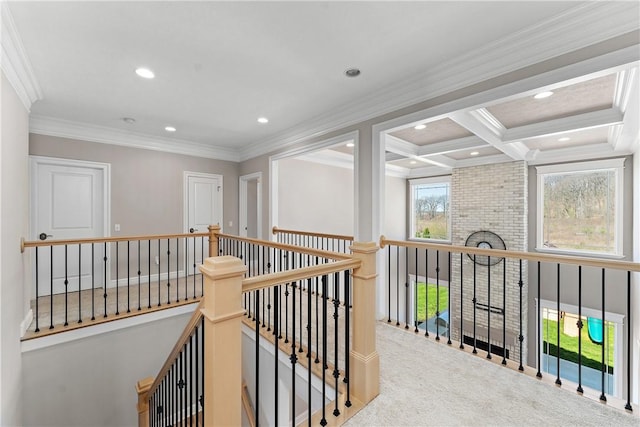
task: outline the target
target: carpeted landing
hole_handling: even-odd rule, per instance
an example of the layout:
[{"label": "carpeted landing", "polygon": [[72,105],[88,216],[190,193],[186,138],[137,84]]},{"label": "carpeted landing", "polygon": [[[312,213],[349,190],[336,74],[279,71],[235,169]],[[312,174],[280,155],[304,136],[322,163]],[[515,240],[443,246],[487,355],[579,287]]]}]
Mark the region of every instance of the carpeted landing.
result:
[{"label": "carpeted landing", "polygon": [[[640,426],[640,418],[597,402],[568,390],[564,390],[513,370],[468,354],[455,348],[451,348],[385,323],[377,323],[377,346],[380,357],[381,380],[379,396],[347,422],[347,426],[597,426]],[[640,409],[636,406],[633,411],[637,413]]]}]

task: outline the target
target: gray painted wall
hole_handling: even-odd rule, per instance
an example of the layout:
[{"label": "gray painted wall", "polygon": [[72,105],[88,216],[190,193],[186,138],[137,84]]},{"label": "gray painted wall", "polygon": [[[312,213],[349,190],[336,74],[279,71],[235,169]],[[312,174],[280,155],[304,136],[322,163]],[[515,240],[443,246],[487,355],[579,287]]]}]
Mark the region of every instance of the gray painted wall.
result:
[{"label": "gray painted wall", "polygon": [[102,334],[74,341],[24,353],[22,362],[24,367],[22,400],[29,403],[23,407],[24,426],[58,426],[62,427],[115,426],[137,426],[137,394],[134,389],[137,381],[157,374],[186,325],[192,314],[184,314],[178,316]]},{"label": "gray painted wall", "polygon": [[[238,163],[216,160],[84,141],[34,134],[30,134],[29,154],[33,155],[111,163],[111,192],[112,196],[111,217],[111,236],[139,234],[174,233],[183,232],[183,171],[189,171],[223,175],[224,195],[223,229],[225,233],[238,234]],[[112,226],[117,223],[121,225],[121,232],[115,232]],[[229,221],[233,221],[233,226],[229,226]]]},{"label": "gray painted wall", "polygon": [[344,168],[291,158],[287,158],[278,161],[278,224],[274,224],[280,228],[312,231],[335,234],[353,235],[354,216],[353,211],[353,170]]},{"label": "gray painted wall", "polygon": [[0,177],[0,220],[2,233],[0,239],[0,426],[22,425],[22,401],[20,397],[22,385],[22,368],[20,348],[20,325],[28,309],[28,301],[25,296],[24,288],[28,290],[30,279],[26,269],[30,264],[30,253],[21,254],[19,250],[20,238],[28,235],[28,112],[2,72],[0,86],[1,90]]}]

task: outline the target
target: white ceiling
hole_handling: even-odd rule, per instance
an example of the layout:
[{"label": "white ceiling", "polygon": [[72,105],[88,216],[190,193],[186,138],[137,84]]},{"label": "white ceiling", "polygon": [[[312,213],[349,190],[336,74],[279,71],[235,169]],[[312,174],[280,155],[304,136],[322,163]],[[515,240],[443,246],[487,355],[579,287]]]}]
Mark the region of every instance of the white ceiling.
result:
[{"label": "white ceiling", "polygon": [[[9,10],[32,72],[32,131],[54,134],[61,129],[99,133],[151,145],[158,144],[169,150],[194,149],[234,161],[249,157],[248,153],[261,154],[302,134],[320,134],[346,116],[356,122],[403,105],[383,102],[405,91],[403,100],[421,101],[421,95],[437,93],[443,82],[429,77],[443,75],[483,49],[498,57],[508,57],[518,43],[543,44],[530,35],[561,28],[565,19],[576,29],[582,14],[602,17],[605,6],[573,1],[445,2],[132,2],[8,2]],[[597,32],[612,36],[640,28],[639,17],[628,12],[638,4],[629,3],[611,10],[612,29]],[[444,124],[457,131],[456,137],[476,138],[472,129],[460,129],[453,116]],[[587,30],[583,36],[554,49],[574,48],[594,41]],[[140,66],[152,68],[157,78],[143,81],[133,71]],[[362,69],[361,77],[348,78],[342,73],[351,66]],[[418,83],[415,95],[407,94],[408,83]],[[255,121],[261,115],[271,120],[265,126]],[[447,140],[441,135],[418,145]],[[169,135],[163,128],[170,124],[178,131]],[[481,153],[495,156],[496,149],[483,149]],[[136,118],[134,125],[123,122],[122,117]],[[483,73],[491,74],[490,62]],[[384,99],[378,107],[373,99]],[[602,84],[601,93],[611,87]],[[549,147],[541,142],[535,148]]]}]

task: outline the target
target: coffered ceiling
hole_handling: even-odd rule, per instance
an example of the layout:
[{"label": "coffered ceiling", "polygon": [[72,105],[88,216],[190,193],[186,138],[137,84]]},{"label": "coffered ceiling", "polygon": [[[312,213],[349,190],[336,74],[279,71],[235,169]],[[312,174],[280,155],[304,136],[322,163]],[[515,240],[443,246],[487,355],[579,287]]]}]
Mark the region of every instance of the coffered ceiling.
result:
[{"label": "coffered ceiling", "polygon": [[[9,1],[2,4],[3,39],[3,70],[31,111],[31,132],[155,149],[239,161],[366,120],[532,64],[640,29],[640,5],[636,2],[519,1],[339,2],[233,2]],[[517,158],[534,162],[551,159],[558,150],[578,149],[625,152],[632,143],[621,128],[633,129],[627,111],[637,98],[629,94],[637,65],[538,88],[555,91],[552,97],[534,100],[531,93],[494,99],[476,107],[433,117],[426,116],[390,130],[385,141],[390,164],[403,174],[441,172],[460,165]],[[143,80],[133,72],[142,65],[154,71],[155,79]],[[362,73],[351,79],[343,73],[356,66]],[[257,117],[268,117],[268,124],[257,123]],[[566,135],[572,138],[562,144],[556,140]],[[427,124],[424,130],[413,129],[419,123]],[[347,156],[353,150],[346,147],[340,150]],[[165,132],[166,126],[176,127],[176,132]]]}]

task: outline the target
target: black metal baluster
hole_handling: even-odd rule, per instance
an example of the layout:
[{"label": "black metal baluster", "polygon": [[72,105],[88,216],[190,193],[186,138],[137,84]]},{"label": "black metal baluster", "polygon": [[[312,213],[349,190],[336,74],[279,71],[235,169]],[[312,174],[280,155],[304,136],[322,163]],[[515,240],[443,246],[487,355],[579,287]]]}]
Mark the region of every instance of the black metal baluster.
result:
[{"label": "black metal baluster", "polygon": [[425,337],[429,337],[428,324],[428,296],[429,292],[428,291],[429,281],[428,258],[428,249],[425,249]]},{"label": "black metal baluster", "polygon": [[148,309],[152,308],[151,307],[151,240],[148,240],[148,280],[147,278],[148,286]]},{"label": "black metal baluster", "polygon": [[[275,415],[275,420],[274,425],[278,426],[279,412],[279,355],[278,357],[279,349],[279,343],[277,338],[276,339],[274,345],[274,395],[275,403],[274,407]],[[274,329],[274,335],[278,337],[279,331],[279,323],[278,318],[276,314],[280,311],[279,299],[280,293],[280,284],[274,290],[274,321],[273,325]]]},{"label": "black metal baluster", "polygon": [[[197,238],[193,237],[193,295],[195,299],[196,297],[196,239]],[[225,238],[225,242],[228,246],[228,243]]]},{"label": "black metal baluster", "polygon": [[506,258],[503,258],[503,305],[502,313],[503,317],[503,356],[502,365],[507,365],[506,356],[507,349],[506,342],[506,319],[507,315],[506,304],[506,262],[507,264]]},{"label": "black metal baluster", "polygon": [[476,294],[477,286],[477,272],[476,253],[473,256],[473,315],[473,349],[472,353],[477,355],[477,292]]},{"label": "black metal baluster", "polygon": [[400,248],[399,246],[396,246],[396,257],[397,255],[396,264],[396,326],[400,326],[399,317],[400,317],[399,312],[399,301],[400,297],[399,292],[399,281],[400,283],[399,274],[400,270],[399,270]]},{"label": "black metal baluster", "polygon": [[[204,294],[204,275],[201,274],[201,296],[205,295]],[[204,258],[204,237],[201,237],[201,254],[202,258]],[[203,259],[201,260],[201,264],[203,263]]]},{"label": "black metal baluster", "polygon": [[138,240],[138,266],[137,270],[138,282],[138,311],[142,310],[141,309],[141,246],[141,242],[142,241]]},{"label": "black metal baluster", "polygon": [[201,376],[200,378],[199,373],[199,362],[200,358],[199,347],[199,328],[196,324],[194,332],[195,339],[194,341],[195,359],[194,363],[195,365],[195,378],[194,382],[195,390],[196,403],[195,412],[195,426],[197,427],[199,423],[198,407],[199,397],[199,388]]},{"label": "black metal baluster", "polygon": [[[347,394],[345,404],[346,407],[351,407],[352,405],[350,398],[350,337],[351,333],[350,328],[350,311],[348,306],[345,309],[345,372],[343,381],[347,386]],[[345,291],[345,298],[348,302],[350,299],[350,271],[346,269],[344,273]]]},{"label": "black metal baluster", "polygon": [[[289,315],[288,317],[289,309],[289,283],[285,284],[285,339],[284,343],[288,343],[289,342],[288,337],[288,327],[289,321],[288,323]],[[295,308],[295,303],[294,306]]]},{"label": "black metal baluster", "polygon": [[108,243],[104,242],[104,255],[103,259],[104,263],[104,272],[103,270],[104,276],[103,295],[104,305],[104,318],[108,317],[107,316],[107,259],[108,261],[107,252],[107,244]]},{"label": "black metal baluster", "polygon": [[557,302],[557,343],[556,341],[557,349],[556,355],[557,359],[557,377],[554,384],[561,385],[562,383],[560,377],[560,335],[561,331],[560,326],[561,319],[560,302],[560,262],[557,265],[557,292],[556,296]]},{"label": "black metal baluster", "polygon": [[78,256],[79,254],[78,263],[79,266],[78,277],[78,323],[82,323],[82,315],[81,304],[82,288],[81,284],[82,276],[82,259],[81,255],[82,251],[82,246],[80,243],[78,246],[79,251]]},{"label": "black metal baluster", "polygon": [[116,292],[116,315],[119,315],[119,243],[120,242],[116,241]]},{"label": "black metal baluster", "polygon": [[65,278],[64,282],[65,288],[65,319],[64,326],[68,326],[68,271],[68,246],[66,245],[64,246]]},{"label": "black metal baluster", "polygon": [[541,279],[541,264],[539,260],[537,263],[537,321],[537,327],[536,325],[537,333],[537,370],[536,377],[542,378],[541,367],[541,353],[542,351],[540,343],[541,343]]},{"label": "black metal baluster", "polygon": [[95,302],[94,298],[95,284],[95,252],[94,243],[91,243],[91,275],[92,279],[91,300],[91,310],[92,314],[91,319],[92,321],[95,320]]},{"label": "black metal baluster", "polygon": [[450,321],[452,312],[451,307],[451,292],[452,288],[451,275],[451,252],[448,252],[448,300],[447,304],[448,304],[447,308],[448,316],[447,323],[448,327],[447,334],[447,344],[450,345],[452,344],[451,339],[451,328],[452,322]]},{"label": "black metal baluster", "polygon": [[184,413],[182,413],[183,401],[183,378],[181,377],[182,367],[182,357],[183,353],[181,350],[176,361],[177,365],[177,373],[176,378],[179,378],[176,384],[177,386],[177,403],[176,407],[177,417],[177,424],[182,424],[182,420],[184,416]]},{"label": "black metal baluster", "polygon": [[601,394],[599,399],[604,402],[608,401],[605,395],[605,372],[606,368],[605,359],[605,348],[608,342],[609,337],[605,333],[605,292],[605,268],[602,268],[601,293],[602,291],[602,322],[601,326],[602,336],[603,340],[601,348],[601,358],[602,362],[601,367]]},{"label": "black metal baluster", "polygon": [[488,320],[487,333],[488,338],[487,340],[488,344],[488,348],[487,359],[491,359],[492,348],[491,339],[491,261],[490,256],[487,256],[488,288],[487,294],[488,302],[488,307],[487,316]]},{"label": "black metal baluster", "polygon": [[[464,350],[464,330],[463,325],[464,321],[463,288],[464,279],[463,273],[464,255],[461,251],[460,256],[460,330],[459,341],[460,339],[459,348]],[[451,289],[451,283],[450,286]]]},{"label": "black metal baluster", "polygon": [[202,348],[200,352],[201,379],[202,389],[203,387],[202,394],[200,397],[200,402],[202,409],[202,420],[206,419],[205,418],[205,409],[204,400],[205,396],[204,395],[204,384],[205,372],[206,368],[204,362],[205,335],[205,325],[204,318],[202,318],[201,323],[201,336]]},{"label": "black metal baluster", "polygon": [[194,416],[193,411],[193,389],[194,385],[193,366],[194,365],[193,360],[194,345],[193,342],[193,332],[189,338],[189,347],[188,345],[189,353],[188,361],[189,369],[189,373],[188,390],[189,388],[188,397],[189,401],[188,405],[189,423],[189,427],[193,426],[193,420]]},{"label": "black metal baluster", "polygon": [[171,286],[170,282],[171,278],[170,273],[170,239],[167,239],[167,253],[166,251],[167,257],[167,304],[171,304],[170,297],[170,286]]},{"label": "black metal baluster", "polygon": [[[334,369],[333,374],[335,381],[335,390],[339,390],[339,353],[338,349],[339,337],[339,320],[338,309],[340,304],[338,296],[339,296],[338,288],[339,284],[339,271],[334,274],[334,283],[335,297],[333,302],[334,304],[334,316],[333,314],[334,322]],[[335,399],[335,408],[332,415],[337,416],[341,414],[338,408],[338,400],[340,399]]]},{"label": "black metal baluster", "polygon": [[312,373],[311,354],[312,340],[311,317],[312,313],[311,300],[311,283],[312,279],[310,277],[308,280],[307,299],[307,345],[307,370],[308,374],[307,381],[307,394],[308,410],[308,414],[307,418],[309,423],[311,422],[312,412],[312,388],[311,384],[312,380]]},{"label": "black metal baluster", "polygon": [[[316,312],[315,318],[316,324],[315,322],[316,334],[316,355],[314,363],[319,363],[319,354],[320,350],[319,343],[319,337],[320,333],[319,322],[320,313],[319,308],[319,303],[318,301],[320,293],[319,284],[319,278],[317,275],[315,278],[315,314]],[[318,263],[318,257],[316,257],[316,266]]]},{"label": "black metal baluster", "polygon": [[297,360],[296,349],[296,343],[295,339],[296,333],[296,324],[295,320],[296,310],[295,302],[296,290],[296,282],[292,282],[292,296],[293,300],[292,307],[292,329],[291,352],[290,356],[292,377],[291,398],[291,420],[295,420],[296,414],[296,390],[295,386],[296,378],[296,364]]},{"label": "black metal baluster", "polygon": [[254,291],[255,297],[255,311],[256,315],[255,334],[255,409],[255,419],[257,424],[259,421],[259,388],[260,372],[259,368],[260,364],[260,323],[259,314],[260,294],[260,290]]},{"label": "black metal baluster", "polygon": [[39,326],[39,269],[38,252],[38,248],[36,245],[35,250],[35,266],[36,264],[35,273],[35,295],[36,297],[35,302],[36,306],[35,323],[36,321],[35,330],[36,333],[40,331]]},{"label": "black metal baluster", "polygon": [[[299,317],[300,337],[300,343],[302,344],[303,340],[303,336],[302,338],[303,332],[303,281],[299,281],[299,307],[300,313]],[[304,350],[301,344],[298,348],[298,352],[303,352]],[[300,262],[298,263],[301,264],[297,267],[302,267],[302,263]],[[308,313],[309,317],[310,313]]]},{"label": "black metal baluster", "polygon": [[127,240],[127,313],[130,313],[130,242],[131,241]]},{"label": "black metal baluster", "polygon": [[323,310],[323,336],[322,340],[323,344],[322,349],[323,354],[322,359],[323,366],[322,373],[322,417],[320,423],[323,427],[327,425],[326,414],[326,405],[323,403],[326,402],[326,373],[327,365],[326,363],[327,355],[327,301],[326,297],[327,291],[327,275],[322,275],[322,288]]},{"label": "black metal baluster", "polygon": [[409,248],[405,246],[405,294],[404,292],[405,298],[405,329],[409,329],[409,321],[408,323],[409,317],[409,267],[408,263],[409,253]]},{"label": "black metal baluster", "polygon": [[[180,261],[179,254],[179,238],[176,238],[176,281],[175,285],[176,289],[176,302],[180,302],[179,291],[179,270],[180,272],[179,265]],[[188,299],[186,293],[186,285],[185,287],[185,300],[187,300]]]},{"label": "black metal baluster", "polygon": [[392,246],[388,245],[388,257],[387,268],[388,278],[387,282],[388,288],[388,318],[387,322],[390,323],[391,321],[391,247]]},{"label": "black metal baluster", "polygon": [[[522,264],[522,258],[519,261],[519,280],[518,284],[519,288],[519,334],[518,338],[519,344],[519,371],[524,371],[523,362],[523,343],[524,339],[523,332],[523,312],[522,308],[523,302],[523,286],[522,271],[523,273]],[[506,257],[505,262],[506,264]]]},{"label": "black metal baluster", "polygon": [[158,272],[157,276],[158,282],[158,307],[162,306],[161,305],[161,287],[162,289],[161,282],[161,257],[160,259],[161,251],[161,242],[159,238],[158,241]]},{"label": "black metal baluster", "polygon": [[625,409],[629,411],[633,410],[631,403],[631,368],[632,370],[631,361],[632,361],[631,356],[632,336],[631,331],[632,327],[631,318],[631,271],[627,271],[627,400],[625,405]]},{"label": "black metal baluster", "polygon": [[418,327],[418,257],[418,249],[416,246],[415,251],[415,259],[414,266],[415,264],[414,275],[414,314],[413,318],[414,324],[414,332],[417,333],[419,332]]},{"label": "black metal baluster", "polygon": [[436,322],[435,320],[436,326],[436,341],[440,341],[439,330],[439,325],[440,307],[439,292],[440,284],[439,280],[440,276],[439,253],[439,249],[436,252]]},{"label": "black metal baluster", "polygon": [[577,392],[583,393],[582,382],[582,330],[583,326],[582,317],[582,267],[581,264],[578,268],[578,319],[577,323],[578,331],[578,383]]}]

